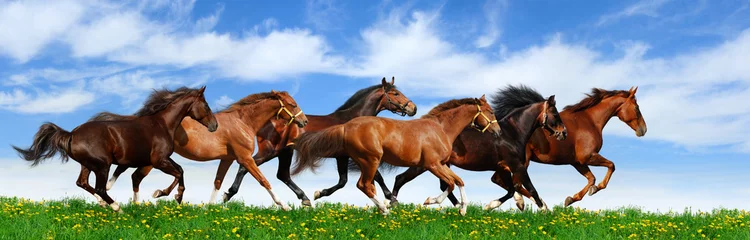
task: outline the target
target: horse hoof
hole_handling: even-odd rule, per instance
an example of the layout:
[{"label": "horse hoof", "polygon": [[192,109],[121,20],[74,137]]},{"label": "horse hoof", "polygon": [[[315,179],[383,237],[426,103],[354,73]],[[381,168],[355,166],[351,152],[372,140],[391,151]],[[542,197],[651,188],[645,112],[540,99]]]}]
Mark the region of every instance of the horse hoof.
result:
[{"label": "horse hoof", "polygon": [[312,205],[311,201],[306,199],[307,200],[303,200],[302,203],[302,205],[305,206],[312,207]]},{"label": "horse hoof", "polygon": [[436,202],[433,198],[429,197],[428,197],[423,204],[424,205],[430,205]]},{"label": "horse hoof", "polygon": [[223,195],[223,201],[224,203],[228,202],[230,198],[228,194],[228,193],[225,192]]},{"label": "horse hoof", "polygon": [[591,196],[598,192],[600,189],[596,186],[591,186],[589,189],[588,195]]},{"label": "horse hoof", "polygon": [[392,207],[391,202],[389,199],[384,199],[383,203],[386,208],[390,208]]},{"label": "horse hoof", "polygon": [[503,204],[498,200],[493,200],[483,208],[485,209],[483,210],[491,210],[496,208]]},{"label": "horse hoof", "polygon": [[176,200],[178,204],[182,204],[182,195],[178,195],[180,194],[176,195],[175,196],[175,200]]},{"label": "horse hoof", "polygon": [[389,215],[389,210],[386,209],[386,210],[381,211],[381,213],[384,217],[385,216]]},{"label": "horse hoof", "polygon": [[461,216],[465,216],[467,212],[467,211],[466,207],[462,207],[459,211],[459,212]]},{"label": "horse hoof", "polygon": [[525,207],[525,204],[522,202],[516,202],[516,204],[517,208],[521,211],[524,211]]},{"label": "horse hoof", "polygon": [[314,194],[314,200],[318,200],[321,196],[321,191],[316,191]]},{"label": "horse hoof", "polygon": [[153,193],[152,197],[155,198],[159,198],[159,197],[163,196],[163,192],[161,190],[157,190]]},{"label": "horse hoof", "polygon": [[572,198],[573,197],[568,197],[565,199],[564,206],[567,207],[573,203],[574,202]]},{"label": "horse hoof", "polygon": [[281,209],[285,211],[289,211],[291,210],[291,206],[290,208],[289,206],[285,204],[281,204],[280,207],[283,208]]}]

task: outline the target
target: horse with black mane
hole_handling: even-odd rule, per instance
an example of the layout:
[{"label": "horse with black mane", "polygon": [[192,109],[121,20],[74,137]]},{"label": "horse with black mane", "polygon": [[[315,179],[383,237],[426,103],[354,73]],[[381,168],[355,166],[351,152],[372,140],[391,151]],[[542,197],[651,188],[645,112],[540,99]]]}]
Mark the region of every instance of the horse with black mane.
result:
[{"label": "horse with black mane", "polygon": [[[43,124],[35,136],[32,146],[27,149],[12,146],[24,160],[33,161],[33,167],[59,153],[64,163],[70,158],[81,164],[82,170],[77,181],[77,185],[97,197],[102,205],[109,204],[114,211],[121,212],[120,206],[107,194],[106,183],[111,164],[129,167],[153,167],[175,177],[179,183],[178,192],[174,199],[181,204],[185,187],[182,167],[173,161],[170,157],[174,150],[173,138],[183,119],[193,119],[210,132],[215,132],[219,125],[204,97],[205,87],[193,89],[183,87],[174,91],[162,90],[153,92],[135,118],[116,121],[90,121],[78,126],[69,132],[52,123]],[[88,176],[92,170],[96,176],[96,187],[92,188],[88,183]]]}]

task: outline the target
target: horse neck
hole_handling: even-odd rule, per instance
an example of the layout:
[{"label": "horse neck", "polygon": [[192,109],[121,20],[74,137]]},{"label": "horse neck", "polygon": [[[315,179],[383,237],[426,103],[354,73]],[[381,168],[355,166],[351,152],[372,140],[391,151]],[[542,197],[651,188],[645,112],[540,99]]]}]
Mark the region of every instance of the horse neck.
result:
[{"label": "horse neck", "polygon": [[542,125],[539,123],[538,118],[543,109],[542,103],[533,103],[524,109],[520,109],[513,111],[507,116],[500,120],[499,123],[503,128],[503,134],[507,134],[507,136],[514,136],[514,138],[519,140],[524,143],[529,141],[534,131]]},{"label": "horse neck", "polygon": [[438,114],[436,117],[443,130],[447,135],[451,141],[454,141],[458,136],[472,121],[475,114],[477,110],[475,105],[469,105],[465,104],[465,105],[448,110]]},{"label": "horse neck", "polygon": [[171,103],[163,110],[152,116],[154,116],[163,121],[169,132],[169,136],[174,136],[174,133],[180,125],[182,121],[188,114],[188,112],[192,103],[182,98]]},{"label": "horse neck", "polygon": [[355,118],[361,116],[375,116],[383,109],[380,103],[382,95],[372,94],[371,92],[367,97],[363,98],[356,103],[352,106],[346,109],[334,112],[330,116],[343,120],[347,121]]},{"label": "horse neck", "polygon": [[614,116],[616,112],[623,102],[622,98],[614,98],[610,97],[610,98],[603,99],[600,103],[585,110],[577,113],[579,114],[584,113],[588,115],[592,121],[595,126],[596,126],[601,132],[610,119]]},{"label": "horse neck", "polygon": [[278,100],[270,98],[262,100],[254,104],[246,105],[242,110],[238,111],[239,117],[245,124],[253,128],[254,132],[259,130],[274,117],[280,108],[280,104],[273,104],[278,102]]}]

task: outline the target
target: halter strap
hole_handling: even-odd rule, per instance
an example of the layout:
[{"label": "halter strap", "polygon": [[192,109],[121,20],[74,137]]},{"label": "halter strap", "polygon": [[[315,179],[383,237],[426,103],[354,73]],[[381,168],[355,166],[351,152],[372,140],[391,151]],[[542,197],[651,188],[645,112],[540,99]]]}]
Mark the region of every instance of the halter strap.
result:
[{"label": "halter strap", "polygon": [[285,106],[285,105],[281,99],[279,99],[280,107],[281,108],[277,111],[276,118],[277,119],[279,119],[282,112],[282,111],[286,113],[286,114],[290,116],[290,120],[284,125],[286,126],[292,123],[303,111],[301,110],[296,114],[292,114]]},{"label": "halter strap", "polygon": [[[413,101],[409,100],[404,104],[399,104],[393,101],[392,101],[387,92],[383,88],[385,97],[388,103],[393,105],[396,106],[401,113],[402,117],[406,115],[406,105],[407,107],[409,103],[413,103],[411,102]],[[391,112],[397,113],[397,111],[393,111]]]},{"label": "halter strap", "polygon": [[[483,133],[489,128],[492,123],[497,123],[497,120],[490,120],[481,110],[481,108],[479,104],[475,105],[477,106],[478,111],[474,116],[471,125],[473,128]],[[481,116],[489,123],[483,128],[478,128],[480,127],[476,124],[475,123],[479,116]]]}]

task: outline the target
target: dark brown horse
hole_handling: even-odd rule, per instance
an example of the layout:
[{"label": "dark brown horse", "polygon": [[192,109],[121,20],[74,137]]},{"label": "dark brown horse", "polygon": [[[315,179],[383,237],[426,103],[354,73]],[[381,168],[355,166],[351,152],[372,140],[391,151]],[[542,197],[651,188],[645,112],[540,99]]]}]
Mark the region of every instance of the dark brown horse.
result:
[{"label": "dark brown horse", "polygon": [[[333,113],[324,116],[308,115],[310,124],[301,131],[296,128],[285,128],[281,122],[273,121],[262,128],[258,134],[258,152],[254,157],[256,164],[260,165],[276,157],[280,158],[276,177],[283,182],[294,192],[304,205],[310,206],[311,202],[305,194],[291,179],[290,172],[293,150],[290,146],[291,140],[295,139],[300,132],[315,132],[334,125],[346,123],[352,119],[361,116],[374,116],[385,109],[397,114],[413,116],[417,111],[417,106],[397,89],[394,84],[395,78],[388,82],[383,77],[381,83],[358,91]],[[336,157],[339,176],[339,182],[333,187],[320,191],[315,192],[315,199],[326,196],[343,187],[347,182],[349,157],[345,156]],[[243,178],[248,171],[244,168],[240,167],[234,182],[232,186],[224,196],[224,200],[227,201],[238,192]],[[385,185],[379,172],[376,172],[375,179],[378,180],[387,198],[390,198],[390,193]]]},{"label": "dark brown horse", "polygon": [[[304,127],[308,121],[294,99],[286,92],[269,92],[250,95],[242,99],[216,114],[216,118],[222,126],[222,130],[212,133],[206,131],[199,127],[197,122],[186,119],[178,129],[174,139],[176,153],[188,159],[202,162],[216,160],[221,160],[214,183],[215,188],[212,193],[210,203],[214,202],[215,197],[220,188],[223,179],[232,162],[236,161],[242,166],[249,169],[251,173],[262,186],[266,188],[275,203],[284,210],[290,209],[284,202],[277,198],[270,185],[258,168],[252,156],[255,148],[254,138],[258,130],[273,119],[278,119],[288,126],[294,121],[298,127]],[[152,170],[148,167],[143,167],[136,170],[132,175],[133,181],[134,198],[137,202],[137,194],[141,180]],[[123,116],[105,112],[96,116],[91,120],[105,120],[128,119],[135,116]],[[116,170],[114,175],[107,185],[111,187],[121,173],[127,170],[127,166],[120,166]],[[175,185],[175,181],[166,190],[157,190],[154,194],[154,198],[169,195]]]},{"label": "dark brown horse", "polygon": [[349,156],[360,166],[362,174],[356,186],[371,199],[384,215],[388,214],[388,208],[375,198],[376,190],[373,184],[373,179],[381,161],[397,166],[420,167],[429,171],[441,180],[447,183],[447,190],[437,197],[427,199],[424,204],[440,204],[457,184],[462,195],[460,213],[465,216],[468,201],[464,192],[464,182],[445,165],[450,157],[452,143],[465,127],[469,125],[475,126],[483,132],[487,130],[495,136],[500,135],[500,129],[490,106],[483,95],[480,99],[470,98],[449,101],[436,107],[420,119],[405,121],[368,116],[358,117],[344,124],[333,126],[317,132],[301,134],[295,141],[295,148],[298,152],[296,166],[292,174],[296,174],[307,168],[316,168],[322,158]]},{"label": "dark brown horse", "polygon": [[[582,199],[587,192],[592,195],[607,187],[609,181],[615,169],[615,164],[598,153],[602,147],[603,141],[602,133],[603,129],[610,119],[616,116],[635,131],[636,136],[640,137],[645,135],[647,128],[645,121],[640,111],[635,95],[638,88],[633,86],[629,91],[619,90],[609,91],[597,88],[592,89],[591,93],[577,104],[565,107],[560,114],[569,130],[569,137],[563,141],[554,141],[540,131],[535,132],[527,145],[527,156],[526,165],[528,166],[529,160],[546,164],[563,165],[568,164],[572,166],[589,181],[583,189],[571,197],[567,197],[564,203],[567,206]],[[608,168],[606,176],[598,186],[594,185],[596,179],[588,166],[600,166]],[[517,195],[516,200],[523,206],[523,198]],[[519,193],[529,198],[528,192],[522,189]]]},{"label": "dark brown horse", "polygon": [[[64,162],[70,157],[82,165],[82,170],[77,185],[109,204],[116,211],[120,211],[119,205],[107,194],[106,183],[111,164],[129,167],[153,167],[175,177],[179,183],[178,194],[174,197],[180,204],[185,190],[182,167],[169,158],[174,149],[173,137],[183,121],[187,117],[194,118],[196,123],[206,127],[209,132],[217,131],[218,124],[204,97],[205,86],[198,90],[186,88],[181,88],[175,91],[162,90],[153,92],[135,118],[117,121],[95,121],[85,123],[68,132],[51,123],[45,123],[36,134],[32,146],[26,150],[12,146],[26,161],[33,161],[33,166],[59,153]],[[88,185],[88,176],[91,170],[96,174],[95,190]]]},{"label": "dark brown horse", "polygon": [[[513,183],[521,183],[528,189],[541,208],[543,203],[536,192],[528,175],[525,164],[525,146],[535,130],[547,131],[549,136],[561,140],[566,138],[567,131],[557,111],[554,95],[546,99],[533,89],[522,85],[518,87],[510,86],[500,90],[492,97],[493,109],[503,134],[498,139],[468,128],[461,133],[453,144],[453,151],[448,163],[463,169],[473,171],[495,171],[491,178],[492,182],[501,186],[509,192],[502,197],[489,203],[484,209],[494,209],[513,196],[515,190],[521,188],[521,184],[514,185]],[[397,176],[394,185],[392,203],[397,203],[396,198],[401,187],[424,172],[425,168],[412,167]],[[454,205],[458,205],[458,201],[451,192],[448,197]],[[440,185],[441,190],[446,190],[447,184],[441,180]]]}]

